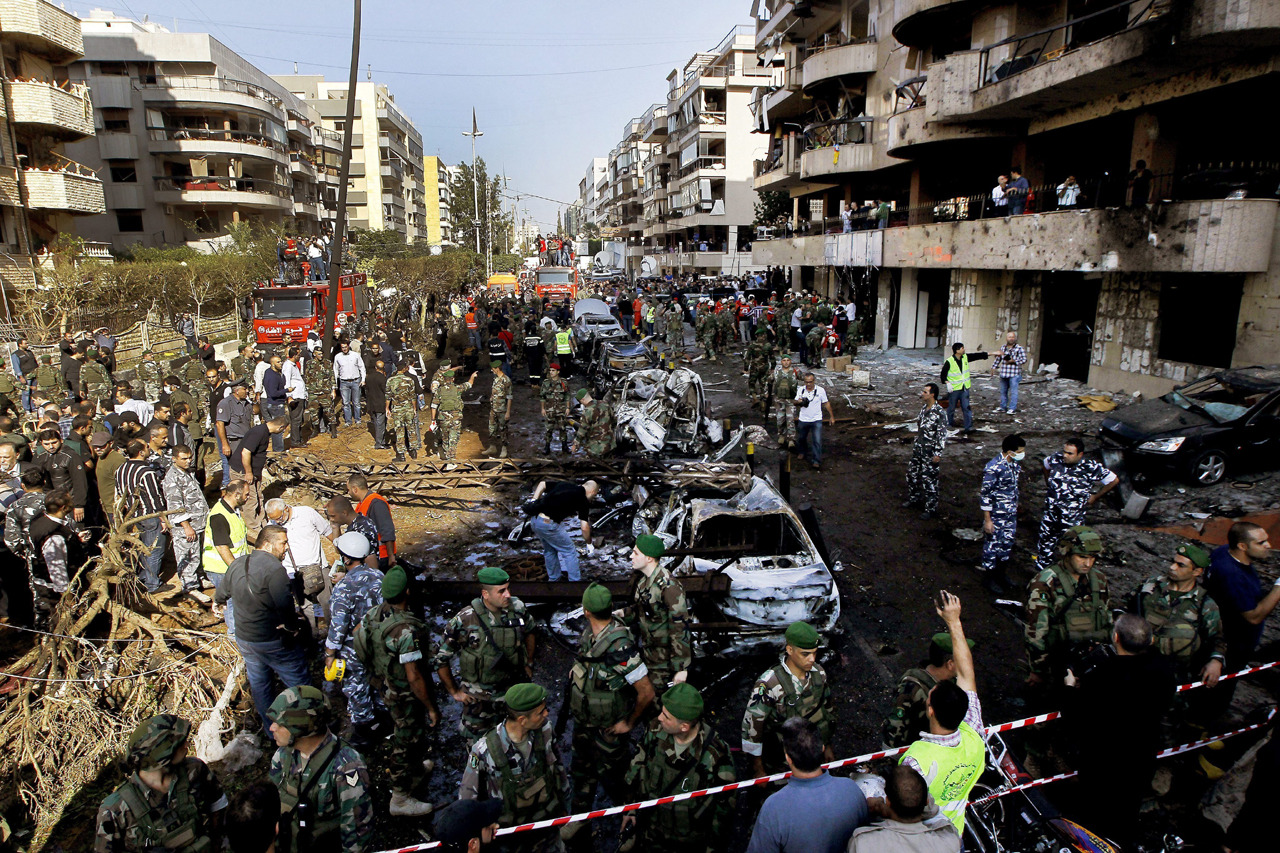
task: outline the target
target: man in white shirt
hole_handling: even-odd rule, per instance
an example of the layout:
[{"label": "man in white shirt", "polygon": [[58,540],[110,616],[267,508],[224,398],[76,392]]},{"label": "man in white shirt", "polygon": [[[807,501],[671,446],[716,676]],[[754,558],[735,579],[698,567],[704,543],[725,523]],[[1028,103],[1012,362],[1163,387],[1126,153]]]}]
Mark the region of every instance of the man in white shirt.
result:
[{"label": "man in white shirt", "polygon": [[145,425],[151,421],[154,413],[153,406],[145,400],[134,399],[129,384],[123,382],[116,384],[115,397],[115,412],[120,413],[128,411],[137,415],[140,424]]},{"label": "man in white shirt", "polygon": [[798,390],[794,403],[798,408],[797,425],[799,446],[815,471],[821,471],[823,413],[824,407],[832,427],[835,423],[834,413],[824,388],[816,386],[816,376],[811,372],[805,374],[803,387]]},{"label": "man in white shirt", "polygon": [[282,372],[285,387],[288,398],[288,415],[290,419],[290,448],[297,448],[305,446],[302,434],[302,424],[307,405],[308,394],[303,375],[299,348],[294,346],[289,351],[287,360],[283,363]]},{"label": "man in white shirt", "polygon": [[358,353],[352,351],[351,346],[345,339],[341,344],[341,350],[334,358],[334,371],[342,401],[343,421],[346,426],[358,425],[361,417],[360,400],[360,389],[365,385],[366,371],[363,360]]},{"label": "man in white shirt", "polygon": [[255,353],[258,360],[254,368],[254,400],[261,400],[263,393],[263,382],[265,373],[270,368],[270,364],[267,353],[259,351]]},{"label": "man in white shirt", "polygon": [[295,597],[299,602],[310,601],[313,606],[303,609],[316,637],[327,636],[326,610],[331,589],[328,573],[324,568],[324,557],[321,542],[322,537],[333,541],[336,532],[328,520],[317,511],[305,505],[290,506],[283,499],[275,498],[265,502],[265,513],[271,523],[284,527],[288,535],[288,547],[281,560],[291,581]]}]

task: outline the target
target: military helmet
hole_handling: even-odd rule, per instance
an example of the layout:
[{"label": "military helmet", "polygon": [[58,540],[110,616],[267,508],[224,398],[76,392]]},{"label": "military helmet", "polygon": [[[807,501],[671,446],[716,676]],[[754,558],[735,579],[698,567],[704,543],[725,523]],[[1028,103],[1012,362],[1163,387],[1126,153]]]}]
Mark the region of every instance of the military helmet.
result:
[{"label": "military helmet", "polygon": [[136,770],[144,770],[169,767],[173,757],[186,742],[191,732],[191,725],[187,720],[172,714],[161,714],[142,721],[129,738],[126,753],[129,765]]},{"label": "military helmet", "polygon": [[283,728],[296,738],[320,733],[327,728],[330,717],[330,709],[324,694],[317,688],[307,685],[288,688],[279,694],[270,707],[267,714],[268,718],[277,725]]},{"label": "military helmet", "polygon": [[1060,555],[1065,557],[1070,554],[1075,554],[1085,556],[1096,556],[1103,551],[1103,543],[1100,535],[1089,526],[1080,525],[1069,528],[1060,539],[1058,549]]}]

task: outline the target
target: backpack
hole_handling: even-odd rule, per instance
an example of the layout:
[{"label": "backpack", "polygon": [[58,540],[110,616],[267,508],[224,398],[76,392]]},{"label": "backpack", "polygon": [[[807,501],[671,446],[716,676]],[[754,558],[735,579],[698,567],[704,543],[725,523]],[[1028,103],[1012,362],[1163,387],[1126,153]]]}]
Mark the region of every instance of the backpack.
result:
[{"label": "backpack", "polygon": [[356,659],[366,668],[371,686],[379,689],[385,680],[391,659],[387,649],[387,638],[396,634],[410,620],[411,616],[408,611],[394,610],[384,603],[366,613],[352,636],[353,649]]}]

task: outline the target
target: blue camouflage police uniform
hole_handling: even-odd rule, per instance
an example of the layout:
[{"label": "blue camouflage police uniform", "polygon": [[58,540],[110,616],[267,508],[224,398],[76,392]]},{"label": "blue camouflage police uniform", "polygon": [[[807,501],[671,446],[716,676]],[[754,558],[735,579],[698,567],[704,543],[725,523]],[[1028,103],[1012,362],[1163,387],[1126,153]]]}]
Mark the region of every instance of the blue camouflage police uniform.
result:
[{"label": "blue camouflage police uniform", "polygon": [[1117,475],[1097,460],[1085,457],[1073,464],[1064,463],[1063,454],[1060,450],[1044,459],[1044,467],[1047,474],[1047,490],[1044,514],[1040,524],[1037,551],[1041,566],[1049,566],[1058,561],[1058,543],[1067,529],[1085,524],[1088,501],[1097,485],[1115,482]]},{"label": "blue camouflage police uniform", "polygon": [[376,709],[381,703],[371,688],[367,671],[355,655],[353,634],[366,613],[383,602],[381,587],[384,575],[380,570],[362,564],[349,572],[333,587],[330,598],[330,623],[325,645],[327,650],[333,652],[345,662],[345,673],[342,680],[342,690],[347,699],[349,715],[353,724],[371,723],[374,719]]},{"label": "blue camouflage police uniform", "polygon": [[1016,532],[1020,467],[1016,461],[1006,458],[1001,453],[985,465],[980,493],[980,509],[990,513],[994,531],[986,536],[980,570],[991,571],[1001,567],[1011,554]]}]

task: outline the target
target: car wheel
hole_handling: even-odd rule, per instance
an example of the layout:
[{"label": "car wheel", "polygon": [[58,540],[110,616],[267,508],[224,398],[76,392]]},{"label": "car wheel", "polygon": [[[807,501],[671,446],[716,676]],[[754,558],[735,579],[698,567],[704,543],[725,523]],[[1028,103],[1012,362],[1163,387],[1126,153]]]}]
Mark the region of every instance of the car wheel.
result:
[{"label": "car wheel", "polygon": [[1188,472],[1191,483],[1196,486],[1210,486],[1219,483],[1225,476],[1227,468],[1227,457],[1223,451],[1216,449],[1209,449],[1200,453],[1190,464]]}]

